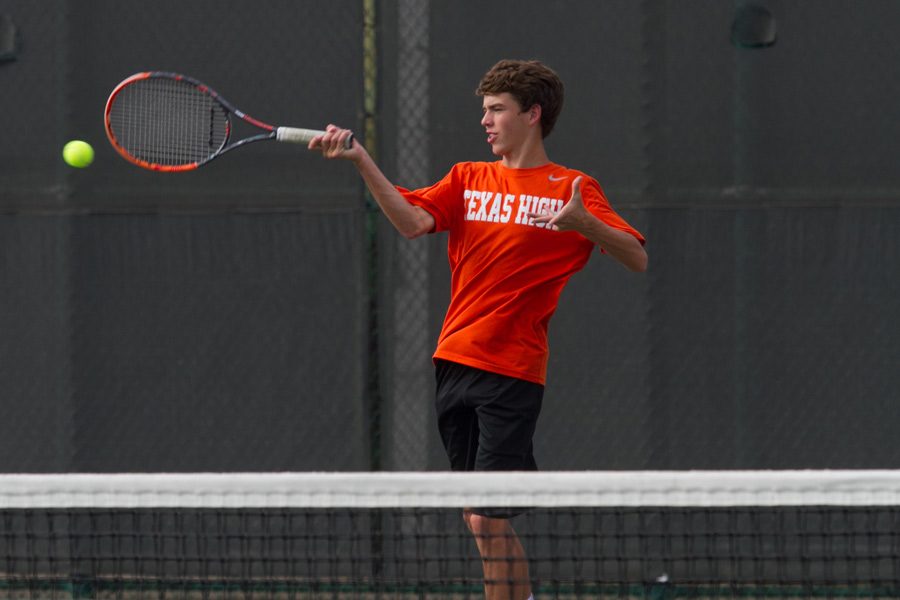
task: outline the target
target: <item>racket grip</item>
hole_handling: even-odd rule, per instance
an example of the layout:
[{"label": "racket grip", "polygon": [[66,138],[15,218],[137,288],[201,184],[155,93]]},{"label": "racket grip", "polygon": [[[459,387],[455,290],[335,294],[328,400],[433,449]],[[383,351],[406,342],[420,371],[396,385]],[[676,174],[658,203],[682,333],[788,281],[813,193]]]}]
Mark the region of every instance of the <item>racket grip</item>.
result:
[{"label": "racket grip", "polygon": [[[288,127],[277,127],[276,132],[276,137],[277,141],[290,143],[307,144],[316,136],[324,135],[326,131]],[[354,136],[351,134],[347,139],[345,146],[348,150],[352,147]]]}]

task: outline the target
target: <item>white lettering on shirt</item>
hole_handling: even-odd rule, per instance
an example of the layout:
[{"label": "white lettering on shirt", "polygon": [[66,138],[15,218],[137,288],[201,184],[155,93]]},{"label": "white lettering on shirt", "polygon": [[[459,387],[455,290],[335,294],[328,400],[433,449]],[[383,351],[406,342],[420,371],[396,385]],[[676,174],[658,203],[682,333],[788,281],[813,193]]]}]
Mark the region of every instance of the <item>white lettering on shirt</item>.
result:
[{"label": "white lettering on shirt", "polygon": [[501,217],[501,223],[508,223],[510,219],[512,210],[511,204],[515,201],[515,196],[512,194],[507,194],[504,196],[503,207],[503,211]]},{"label": "white lettering on shirt", "polygon": [[481,221],[487,221],[487,214],[486,210],[487,202],[491,197],[491,193],[482,191],[478,193],[480,203],[474,220]]},{"label": "white lettering on shirt", "polygon": [[488,217],[488,221],[496,223],[500,222],[500,210],[501,212],[503,194],[497,192],[494,196],[493,202],[492,202],[489,216]]},{"label": "white lettering on shirt", "polygon": [[[545,228],[547,224],[534,224],[529,217],[527,213],[558,212],[565,204],[564,200],[523,194],[516,195],[494,191],[465,189],[463,195],[465,210],[465,220],[503,224],[513,223],[523,225]],[[514,210],[516,216],[512,218]]]}]

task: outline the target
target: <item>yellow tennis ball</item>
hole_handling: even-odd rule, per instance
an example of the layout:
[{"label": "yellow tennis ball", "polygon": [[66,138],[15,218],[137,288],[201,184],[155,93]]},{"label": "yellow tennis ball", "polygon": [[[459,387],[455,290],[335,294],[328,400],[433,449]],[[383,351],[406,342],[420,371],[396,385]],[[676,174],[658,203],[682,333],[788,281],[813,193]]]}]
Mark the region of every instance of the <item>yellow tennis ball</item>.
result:
[{"label": "yellow tennis ball", "polygon": [[65,162],[72,167],[81,168],[87,167],[93,162],[94,156],[94,151],[91,145],[85,141],[77,140],[73,140],[65,144],[62,154]]}]

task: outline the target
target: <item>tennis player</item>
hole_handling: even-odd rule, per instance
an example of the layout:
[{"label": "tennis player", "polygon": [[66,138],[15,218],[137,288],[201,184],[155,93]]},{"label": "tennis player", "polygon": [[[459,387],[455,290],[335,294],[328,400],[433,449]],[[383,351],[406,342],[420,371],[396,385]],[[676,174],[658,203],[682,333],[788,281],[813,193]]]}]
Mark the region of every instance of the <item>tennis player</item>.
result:
[{"label": "tennis player", "polygon": [[[483,99],[482,125],[496,161],[457,163],[444,178],[429,187],[412,191],[391,184],[358,141],[348,150],[343,144],[351,132],[329,124],[326,134],[311,141],[309,148],[322,151],[325,157],[351,159],[386,216],[401,234],[410,239],[429,233],[447,231],[451,281],[451,299],[434,356],[437,383],[436,402],[439,430],[453,470],[536,470],[532,441],[541,407],[548,361],[547,327],[568,278],[585,266],[595,247],[636,273],[648,268],[643,236],[612,210],[597,181],[578,171],[550,162],[543,141],[552,131],[563,104],[564,87],[556,72],[537,61],[502,60],[484,75],[475,93]],[[474,535],[483,563],[486,597],[490,600],[524,600],[532,598],[527,561],[521,544],[508,519],[516,513],[470,507],[464,511],[465,522]]]}]

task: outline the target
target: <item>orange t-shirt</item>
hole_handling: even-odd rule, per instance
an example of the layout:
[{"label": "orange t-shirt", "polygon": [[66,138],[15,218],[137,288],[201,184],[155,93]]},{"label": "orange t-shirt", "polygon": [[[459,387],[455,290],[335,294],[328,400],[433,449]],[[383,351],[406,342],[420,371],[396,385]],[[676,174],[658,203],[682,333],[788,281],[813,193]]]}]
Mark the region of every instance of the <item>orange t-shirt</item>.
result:
[{"label": "orange t-shirt", "polygon": [[429,187],[413,191],[398,188],[408,201],[428,211],[435,219],[435,231],[449,231],[448,254],[451,271],[451,298],[434,357],[544,385],[549,354],[547,332],[548,323],[557,306],[560,293],[570,277],[586,264],[595,245],[577,232],[559,232],[529,222],[527,212],[557,211],[570,199],[574,178],[583,176],[581,190],[584,205],[607,225],[630,233],[643,243],[644,237],[612,210],[597,181],[578,171],[552,164],[526,169],[510,169],[497,162],[460,162],[440,181]]}]

